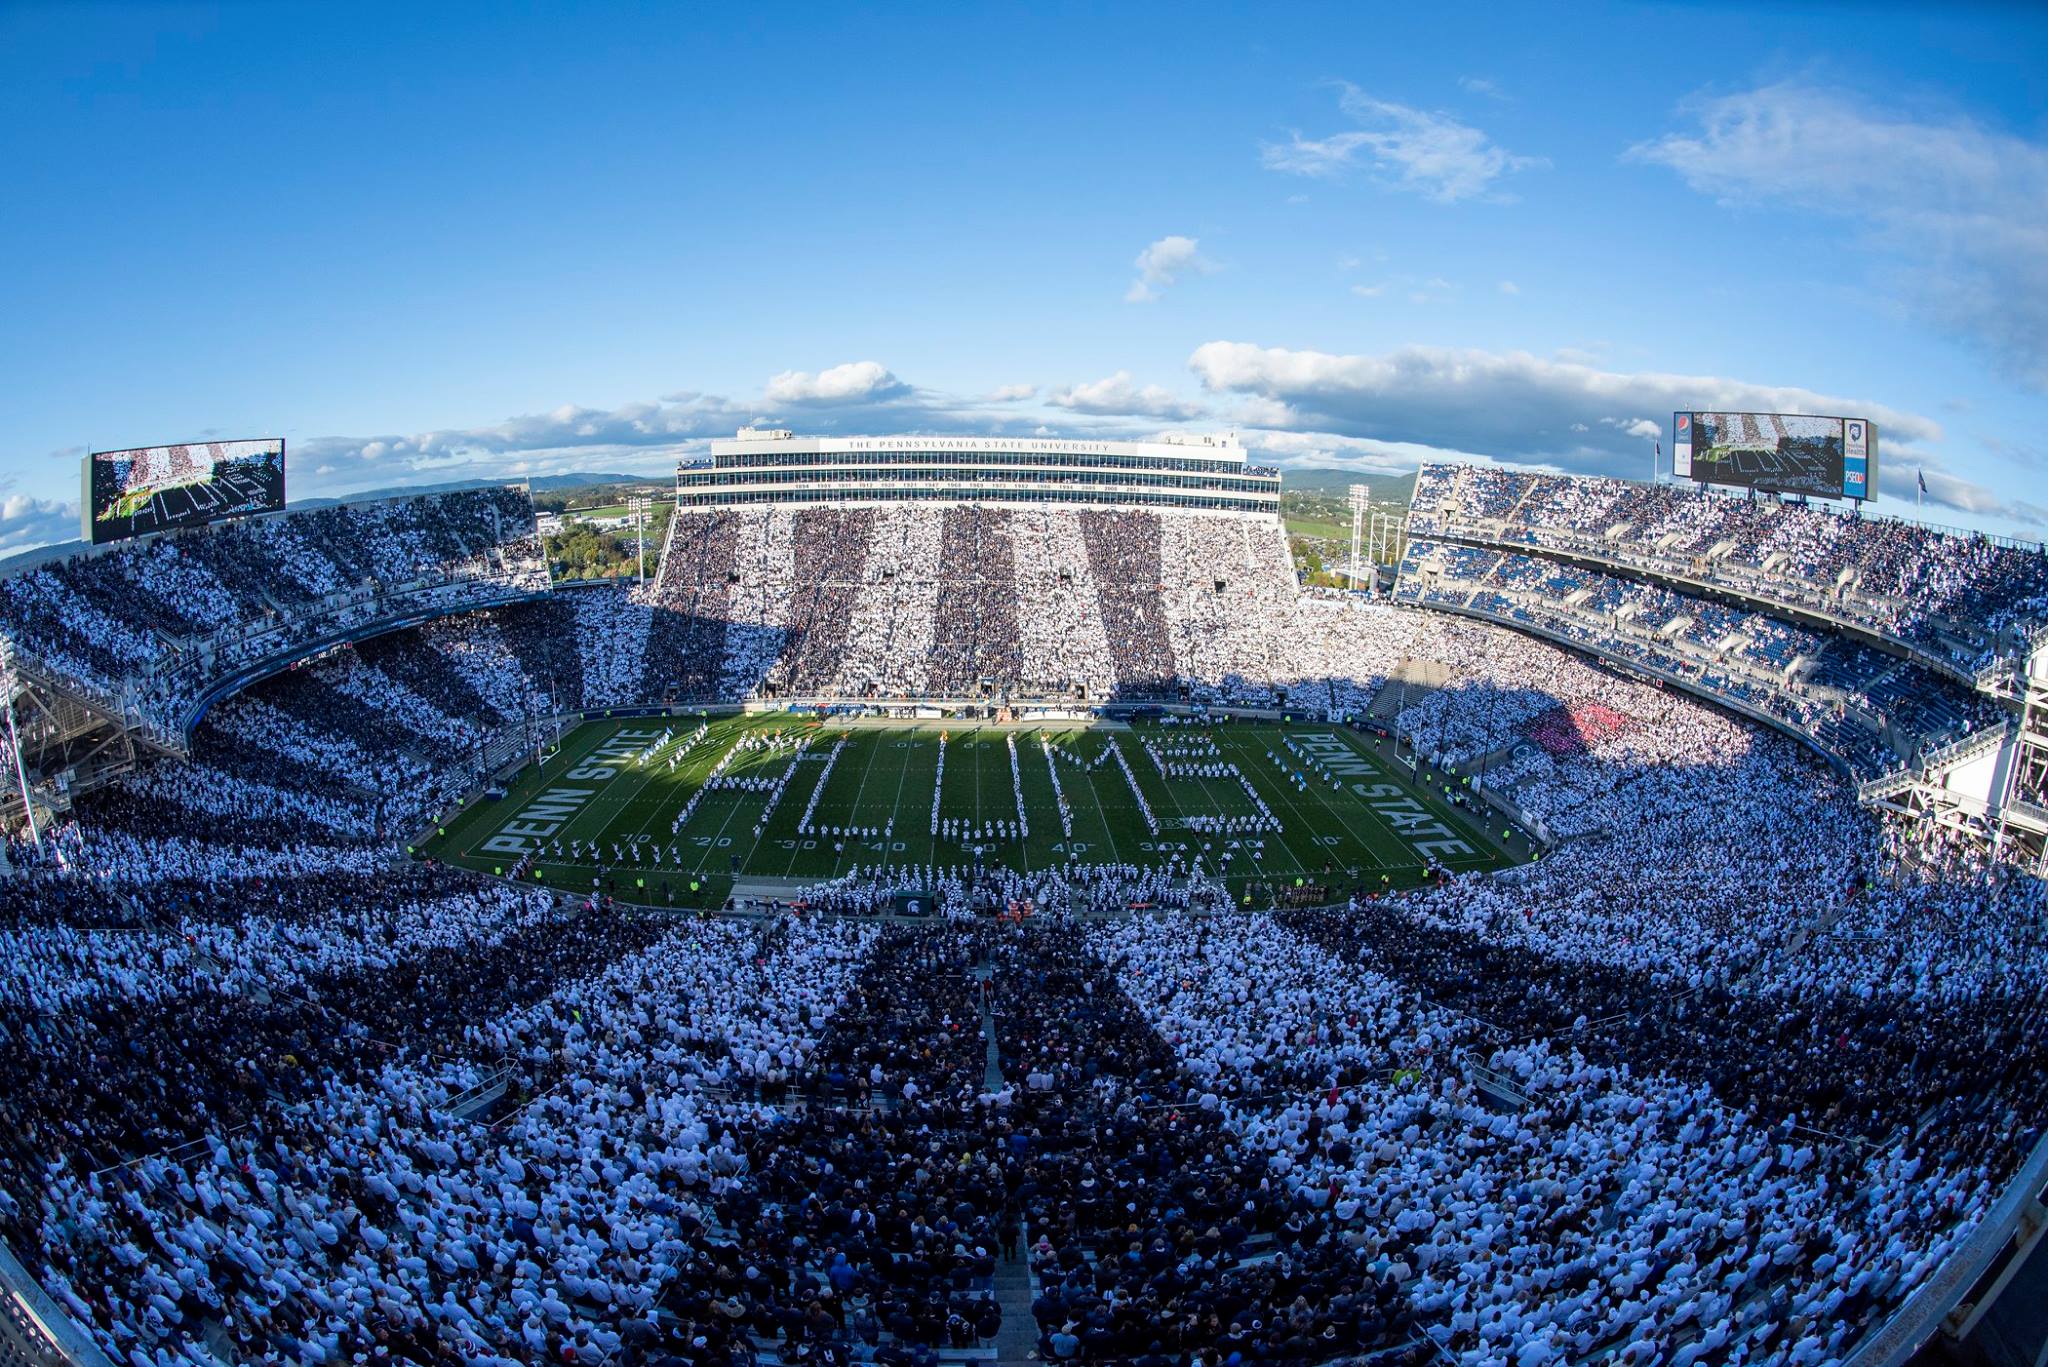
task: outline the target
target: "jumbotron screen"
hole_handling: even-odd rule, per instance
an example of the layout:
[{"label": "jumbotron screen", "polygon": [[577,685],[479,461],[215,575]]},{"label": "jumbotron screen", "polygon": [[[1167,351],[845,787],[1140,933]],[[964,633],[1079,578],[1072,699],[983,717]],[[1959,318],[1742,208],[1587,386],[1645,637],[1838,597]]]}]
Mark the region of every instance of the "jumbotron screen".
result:
[{"label": "jumbotron screen", "polygon": [[1794,414],[1693,411],[1675,413],[1673,433],[1674,474],[1700,482],[1814,497],[1868,499],[1873,495],[1876,458],[1876,429],[1867,419]]},{"label": "jumbotron screen", "polygon": [[278,438],[163,446],[91,453],[86,459],[84,499],[86,537],[93,545],[246,515],[282,510],[285,506],[284,439]]}]

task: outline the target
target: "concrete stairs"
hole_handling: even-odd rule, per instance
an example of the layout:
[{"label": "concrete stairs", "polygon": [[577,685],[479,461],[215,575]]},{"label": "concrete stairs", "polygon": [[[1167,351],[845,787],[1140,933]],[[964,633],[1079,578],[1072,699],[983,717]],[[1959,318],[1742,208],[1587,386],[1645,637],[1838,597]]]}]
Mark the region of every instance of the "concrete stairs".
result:
[{"label": "concrete stairs", "polygon": [[996,1341],[997,1360],[1001,1367],[1018,1367],[1036,1359],[1037,1327],[1031,1313],[1033,1294],[1027,1251],[1020,1233],[1017,1255],[999,1260],[994,1277],[994,1292],[1003,1314],[1002,1326]]}]

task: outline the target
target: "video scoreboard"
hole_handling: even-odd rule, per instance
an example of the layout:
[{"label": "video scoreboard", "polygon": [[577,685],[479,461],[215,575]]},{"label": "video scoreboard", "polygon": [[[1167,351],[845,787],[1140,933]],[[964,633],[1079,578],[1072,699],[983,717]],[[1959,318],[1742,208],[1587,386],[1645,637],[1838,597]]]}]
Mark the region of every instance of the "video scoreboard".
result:
[{"label": "video scoreboard", "polygon": [[1673,414],[1673,474],[1704,483],[1823,498],[1867,500],[1875,496],[1877,465],[1876,425],[1864,418],[1770,413],[1683,411]]},{"label": "video scoreboard", "polygon": [[83,473],[83,536],[92,543],[99,544],[237,517],[281,510],[285,507],[284,439],[277,438],[172,445],[96,452],[86,456]]}]

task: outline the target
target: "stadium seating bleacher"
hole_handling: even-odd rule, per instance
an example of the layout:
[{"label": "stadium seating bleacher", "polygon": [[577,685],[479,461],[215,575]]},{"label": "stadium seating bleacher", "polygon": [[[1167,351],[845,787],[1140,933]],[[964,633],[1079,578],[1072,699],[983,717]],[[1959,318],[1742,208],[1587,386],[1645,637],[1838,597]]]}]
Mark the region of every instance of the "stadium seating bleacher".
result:
[{"label": "stadium seating bleacher", "polygon": [[[0,1238],[114,1363],[391,1361],[969,1364],[1022,1358],[1171,1367],[1271,1364],[1841,1361],[1963,1243],[2048,1126],[2043,888],[1948,834],[1875,817],[1814,748],[1860,777],[1992,718],[1957,675],[2033,622],[2032,571],[2004,551],[1908,538],[1909,554],[1826,514],[1724,510],[1644,486],[1431,467],[1393,605],[1297,591],[1277,528],[1246,518],[1063,508],[681,511],[650,587],[549,588],[525,496],[501,489],[294,513],[50,565],[0,582],[0,613],[29,666],[190,735],[9,846],[0,885]],[[676,917],[392,856],[397,841],[474,784],[469,756],[540,717],[687,700],[951,695],[1000,693],[1292,706],[1382,720],[1408,746],[1473,770],[1554,842],[1537,862],[1303,910],[1240,910],[1179,856],[1036,868],[867,866],[807,891],[804,915]],[[1654,567],[1705,556],[1713,575],[1620,572],[1622,550]],[[901,888],[928,892],[938,914],[912,925],[892,913]],[[1810,570],[1852,587],[1802,599]],[[1882,638],[1828,630],[1813,606]]]}]

